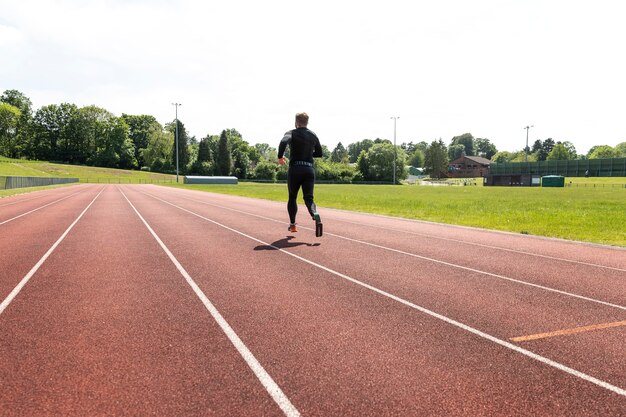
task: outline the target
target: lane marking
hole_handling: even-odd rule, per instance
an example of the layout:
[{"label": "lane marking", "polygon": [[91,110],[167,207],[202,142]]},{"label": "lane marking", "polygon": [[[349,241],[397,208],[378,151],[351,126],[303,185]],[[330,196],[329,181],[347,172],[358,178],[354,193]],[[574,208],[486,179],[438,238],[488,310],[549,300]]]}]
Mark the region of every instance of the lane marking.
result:
[{"label": "lane marking", "polygon": [[0,315],[2,313],[19,293],[41,266],[64,239],[70,231],[77,223],[100,195],[104,190],[104,186],[97,195],[66,230],[60,237],[31,269],[11,292],[2,302],[0,305]]},{"label": "lane marking", "polygon": [[27,212],[17,216],[4,221],[0,222],[0,226],[17,219],[27,215],[44,208],[49,206],[66,199],[74,195],[79,193],[81,191],[77,191],[77,192],[71,194],[58,200],[52,202],[35,209],[31,210]]},{"label": "lane marking", "polygon": [[[47,192],[53,192],[58,189],[64,189],[67,187],[56,187],[51,189],[47,189],[35,190],[13,195],[6,196],[4,197],[0,197],[0,201],[4,198],[16,197],[19,198],[19,197],[31,194],[40,194],[38,195],[32,196],[29,198],[20,199],[18,200],[3,204],[0,204],[0,208],[21,203],[34,200],[40,198],[47,196]],[[81,187],[81,188],[85,186],[85,184],[81,184],[73,184],[73,186]]]},{"label": "lane marking", "polygon": [[286,416],[300,416],[299,412],[277,384],[239,337],[226,320],[199,287],[193,279],[159,237],[120,188],[118,189],[158,243],[201,301],[206,308],[258,379]]},{"label": "lane marking", "polygon": [[[622,268],[603,265],[593,263],[546,255],[525,251],[507,248],[499,246],[490,245],[466,241],[458,239],[441,237],[439,236],[416,232],[398,229],[388,229],[382,226],[370,225],[365,225],[369,227],[395,231],[427,238],[431,239],[435,239],[453,242],[467,245],[480,247],[531,256],[560,261],[573,264],[582,265],[605,269],[614,270],[620,272],[626,272],[626,269]],[[339,219],[337,221],[357,225],[362,225],[362,224]],[[408,219],[399,219],[403,221]],[[433,225],[437,225],[437,223],[432,223]],[[491,230],[485,230],[488,232]]]},{"label": "lane marking", "polygon": [[524,336],[515,337],[508,339],[514,342],[522,342],[553,337],[567,335],[569,335],[586,332],[597,330],[617,327],[626,326],[626,320],[622,321],[608,323],[604,323],[592,325],[560,330]]},{"label": "lane marking", "polygon": [[[353,242],[412,257],[454,268],[479,274],[535,288],[586,301],[626,311],[626,306],[616,304],[576,294],[550,287],[521,280],[468,267],[439,260],[392,248],[387,247],[373,243],[359,240],[331,233],[325,232],[325,235],[331,236]],[[220,208],[276,222],[280,221],[266,217],[210,203],[190,199],[190,200]],[[309,230],[314,230],[306,227],[300,227]],[[147,195],[152,195],[142,192]]]},{"label": "lane marking", "polygon": [[[570,263],[618,271],[619,272],[626,272],[626,269],[622,268],[569,259],[513,249],[502,247],[465,241],[457,239],[448,238],[400,229],[390,228],[374,225],[360,223],[339,219],[333,219],[336,221],[361,226],[365,225],[367,227],[393,231],[407,234],[453,242],[468,245],[481,247],[532,256],[555,260]],[[369,213],[355,212],[358,214],[379,217],[386,219],[398,220],[410,222],[423,223],[431,225],[447,227],[459,227],[471,230],[476,230],[470,227],[431,222],[387,216]],[[230,210],[276,222],[283,223],[282,221],[271,218],[226,207],[194,199],[184,196],[183,198],[193,201],[225,209]],[[490,230],[484,229],[485,232],[493,232],[510,234],[514,237],[520,237],[510,232],[505,232],[497,230]],[[303,227],[304,229],[313,230],[312,228]]]},{"label": "lane marking", "polygon": [[[0,208],[3,207],[18,204],[24,202],[32,201],[33,200],[44,197],[46,195],[39,195],[30,198],[18,200],[19,201],[13,201],[8,203],[2,204],[0,204]],[[17,196],[20,196],[24,194],[22,194],[17,194]],[[0,197],[1,198],[7,198],[5,197]],[[6,197],[10,197],[12,196],[8,196]]]},{"label": "lane marking", "polygon": [[350,282],[411,308],[487,340],[537,361],[586,381],[608,390],[622,396],[626,397],[626,389],[616,386],[572,368],[501,339],[481,331],[470,326],[418,305],[373,286],[309,260],[227,226],[169,202],[146,193],[143,193],[155,199],[230,231],[274,249]]}]

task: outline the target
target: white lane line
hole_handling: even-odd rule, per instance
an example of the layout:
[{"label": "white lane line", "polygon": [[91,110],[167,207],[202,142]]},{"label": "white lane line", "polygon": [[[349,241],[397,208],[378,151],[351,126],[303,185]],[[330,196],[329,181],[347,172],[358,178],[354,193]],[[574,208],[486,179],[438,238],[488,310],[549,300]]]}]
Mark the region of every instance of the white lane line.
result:
[{"label": "white lane line", "polygon": [[299,412],[293,405],[278,385],[260,363],[204,293],[151,227],[124,193],[120,188],[120,191],[138,216],[190,286],[214,319],[240,354],[270,395],[281,409],[286,416],[300,416]]},{"label": "white lane line", "polygon": [[74,195],[79,193],[78,191],[60,199],[44,205],[35,209],[31,210],[27,212],[17,216],[4,221],[0,222],[0,225],[3,225],[9,222],[17,219],[27,215],[44,208],[49,206],[66,199]]},{"label": "white lane line", "polygon": [[[40,198],[44,197],[46,195],[39,195],[34,197],[25,199],[21,199],[17,201],[13,201],[8,203],[2,204],[0,204],[0,208],[3,207],[18,204],[24,202],[31,201]],[[0,198],[4,198],[5,197],[0,197]]]},{"label": "white lane line", "polygon": [[[339,219],[332,219],[335,221],[356,225],[361,227],[363,226],[423,237],[431,239],[435,239],[473,246],[481,247],[524,255],[537,257],[593,267],[618,271],[626,273],[626,269],[593,263],[558,257],[540,254],[532,252],[524,251],[497,246],[465,241],[463,240],[443,237],[400,229],[391,228],[364,223],[360,223]],[[281,223],[285,223],[279,220],[254,214],[211,203],[181,195],[181,197],[192,201],[217,207]],[[401,218],[365,213],[356,213],[362,215],[367,215],[379,217],[386,219],[406,221],[412,223],[423,223],[431,225],[449,227],[460,227],[467,228],[464,226],[458,226]],[[510,232],[496,231],[492,232],[512,234]],[[490,232],[490,230],[485,230],[485,232]]]},{"label": "white lane line", "polygon": [[[359,240],[331,233],[325,232],[325,235],[330,236],[360,244],[404,255],[454,268],[511,282],[574,298],[626,311],[626,306],[624,306],[596,299],[533,283],[468,267],[440,260],[419,255],[397,249],[387,247],[369,242]],[[190,200],[239,213],[277,222],[281,222],[267,217],[266,217],[210,203],[190,199]],[[310,228],[303,227],[305,230]]]},{"label": "white lane line", "polygon": [[472,327],[401,298],[378,288],[336,271],[258,239],[184,208],[154,196],[146,194],[153,198],[202,219],[254,241],[270,247],[283,253],[350,282],[416,310],[485,339],[564,372],[601,387],[622,396],[626,397],[626,390],[572,368],[501,339],[481,331]]},{"label": "white lane line", "polygon": [[[621,272],[626,272],[626,269],[593,263],[546,255],[525,251],[507,248],[504,247],[470,242],[458,239],[448,238],[422,233],[399,229],[387,228],[380,226],[366,224],[367,227],[382,229],[412,235],[419,236],[427,238],[440,240],[480,247],[514,253],[523,255],[532,256],[574,264],[618,271]],[[343,220],[334,220],[337,221],[360,226],[365,224]],[[408,219],[400,219],[407,221]],[[503,231],[495,231],[499,233]],[[436,225],[436,223],[431,224]]]},{"label": "white lane line", "polygon": [[70,231],[82,217],[104,190],[104,187],[89,204],[51,247],[24,277],[5,299],[3,301],[0,305],[0,315],[19,293],[41,266],[64,239]]}]

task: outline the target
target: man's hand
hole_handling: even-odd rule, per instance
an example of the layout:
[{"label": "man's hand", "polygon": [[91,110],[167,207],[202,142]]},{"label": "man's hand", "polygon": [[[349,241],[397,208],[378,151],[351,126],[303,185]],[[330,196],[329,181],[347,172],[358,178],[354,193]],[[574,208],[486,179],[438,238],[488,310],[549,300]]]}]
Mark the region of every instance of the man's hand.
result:
[{"label": "man's hand", "polygon": [[285,158],[283,157],[278,159],[278,164],[280,165],[284,165],[285,163]]}]

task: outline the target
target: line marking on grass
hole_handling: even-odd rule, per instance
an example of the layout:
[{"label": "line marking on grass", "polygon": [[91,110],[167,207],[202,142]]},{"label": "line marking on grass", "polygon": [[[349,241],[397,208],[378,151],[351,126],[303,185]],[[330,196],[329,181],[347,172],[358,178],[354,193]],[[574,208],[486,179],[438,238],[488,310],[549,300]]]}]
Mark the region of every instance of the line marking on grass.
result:
[{"label": "line marking on grass", "polygon": [[524,336],[515,337],[508,339],[514,342],[522,342],[541,339],[560,336],[569,335],[603,329],[619,327],[626,326],[626,320],[622,321],[608,323],[604,323],[567,329],[563,329],[555,331],[536,334]]},{"label": "line marking on grass", "polygon": [[[626,306],[616,304],[592,298],[537,284],[476,269],[436,259],[415,254],[397,249],[387,247],[373,243],[355,239],[331,233],[325,232],[325,235],[381,249],[439,264],[446,266],[471,272],[531,287],[590,302],[626,311]],[[280,221],[266,217],[214,204],[196,200],[184,197],[184,198],[204,204],[268,220],[281,223]],[[303,229],[314,230],[306,227],[302,227]]]},{"label": "line marking on grass", "polygon": [[143,217],[120,188],[118,189],[149,231],[161,247],[211,315],[242,357],[258,379],[286,416],[300,416],[299,412],[277,384],[239,337],[226,320],[208,298],[185,269]]},{"label": "line marking on grass", "polygon": [[77,192],[71,194],[58,200],[52,202],[44,205],[35,209],[31,210],[27,212],[17,216],[4,221],[0,222],[0,226],[17,219],[27,215],[44,208],[49,206],[66,199],[74,195],[79,193],[81,191],[77,191]]},{"label": "line marking on grass", "polygon": [[285,254],[343,279],[385,297],[449,324],[462,329],[479,337],[521,354],[527,357],[591,383],[622,396],[626,397],[626,389],[616,386],[550,359],[518,346],[505,340],[503,340],[443,315],[413,303],[390,293],[307,259],[275,246],[237,230],[172,203],[144,192],[140,192],[171,206],[230,231],[254,241],[270,247]]},{"label": "line marking on grass", "polygon": [[104,187],[100,191],[89,204],[51,247],[24,277],[5,299],[4,299],[0,305],[0,315],[2,313],[19,293],[32,277],[39,269],[52,253],[64,239],[70,231],[78,222],[92,205],[104,190]]}]

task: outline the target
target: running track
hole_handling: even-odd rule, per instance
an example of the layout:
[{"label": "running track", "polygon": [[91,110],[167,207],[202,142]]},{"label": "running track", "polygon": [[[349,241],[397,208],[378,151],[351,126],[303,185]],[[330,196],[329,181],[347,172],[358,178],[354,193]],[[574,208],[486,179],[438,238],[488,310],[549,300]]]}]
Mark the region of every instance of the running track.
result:
[{"label": "running track", "polygon": [[286,204],[146,185],[78,185],[0,199],[0,416],[196,415],[245,416],[311,415],[328,416],[440,415],[445,416],[625,416],[626,407],[626,251],[614,248],[323,209],[325,236],[316,239],[313,226],[301,206],[299,233],[286,232]]}]

